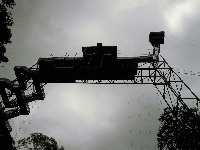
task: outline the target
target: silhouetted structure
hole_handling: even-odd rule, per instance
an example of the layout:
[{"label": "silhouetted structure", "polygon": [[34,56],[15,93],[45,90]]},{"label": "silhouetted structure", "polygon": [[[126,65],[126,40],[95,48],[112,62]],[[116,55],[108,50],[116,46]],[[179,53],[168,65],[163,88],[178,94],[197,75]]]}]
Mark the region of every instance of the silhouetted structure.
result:
[{"label": "silhouetted structure", "polygon": [[39,68],[40,83],[75,83],[76,80],[134,80],[134,78],[137,73],[138,63],[141,62],[147,62],[149,63],[153,61],[153,56],[139,57],[133,57],[127,58],[121,57],[117,57],[117,46],[102,46],[102,43],[97,43],[97,46],[86,47],[82,47],[83,57],[60,57],[44,58],[40,58],[38,62]]},{"label": "silhouetted structure", "polygon": [[[132,57],[117,57],[117,46],[102,46],[102,43],[97,43],[97,46],[86,47],[82,47],[83,57],[61,57],[39,58],[36,69],[35,67],[28,68],[24,66],[18,66],[14,67],[15,73],[17,79],[13,81],[4,78],[0,79],[0,92],[5,108],[13,108],[5,112],[3,107],[2,107],[0,116],[4,116],[0,123],[5,132],[1,132],[1,138],[7,138],[8,142],[12,143],[11,137],[9,131],[11,130],[6,130],[6,121],[11,118],[21,115],[28,115],[30,112],[28,103],[35,100],[44,100],[45,95],[43,90],[43,86],[48,83],[80,83],[115,84],[153,84],[158,90],[164,100],[170,108],[175,102],[179,102],[186,108],[188,107],[183,100],[186,99],[195,99],[198,106],[199,99],[183,81],[173,70],[162,56],[159,60],[160,44],[164,44],[164,31],[160,32],[150,32],[149,37],[149,41],[153,47],[153,54],[149,54],[148,56]],[[24,91],[28,89],[27,84],[30,80],[33,85],[33,92],[29,95],[25,95]],[[181,96],[183,86],[191,93],[191,97],[185,98]],[[15,94],[15,99],[9,100]],[[10,94],[6,93],[6,89],[10,91]],[[6,146],[4,142],[0,144]],[[168,103],[167,99],[172,102]]]}]

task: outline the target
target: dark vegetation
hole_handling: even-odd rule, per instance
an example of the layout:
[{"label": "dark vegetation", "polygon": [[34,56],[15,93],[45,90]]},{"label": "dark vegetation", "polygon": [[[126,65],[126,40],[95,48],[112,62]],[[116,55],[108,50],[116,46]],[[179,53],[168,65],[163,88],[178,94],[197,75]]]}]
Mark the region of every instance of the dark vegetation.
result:
[{"label": "dark vegetation", "polygon": [[169,107],[164,109],[164,113],[160,115],[159,121],[161,121],[161,127],[160,127],[157,135],[158,141],[158,146],[159,150],[161,150],[165,148],[172,150],[196,150],[200,149],[200,114],[199,114],[197,109],[193,108],[187,109],[182,106],[183,107],[173,107],[171,110]]},{"label": "dark vegetation", "polygon": [[[17,149],[19,149],[23,147],[24,148],[31,150],[64,150],[64,148],[62,145],[61,148],[59,148],[56,141],[51,137],[50,139],[48,136],[44,135],[41,133],[32,133],[31,132],[30,137],[26,138],[24,138],[18,141],[17,143],[18,145],[17,144]],[[33,148],[30,147],[32,146]]]},{"label": "dark vegetation", "polygon": [[10,40],[12,36],[11,31],[11,29],[9,27],[13,25],[13,20],[11,16],[12,15],[11,12],[8,11],[8,9],[13,9],[13,7],[15,4],[14,0],[2,0],[2,2],[0,4],[0,63],[3,62],[7,62],[9,61],[7,57],[4,55],[6,52],[6,50],[5,45],[12,42],[10,41],[12,40]]}]

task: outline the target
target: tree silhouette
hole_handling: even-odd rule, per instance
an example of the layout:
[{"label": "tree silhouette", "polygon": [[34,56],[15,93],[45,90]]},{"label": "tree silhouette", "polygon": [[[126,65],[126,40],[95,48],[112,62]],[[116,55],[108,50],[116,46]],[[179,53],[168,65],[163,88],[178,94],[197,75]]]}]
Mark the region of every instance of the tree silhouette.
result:
[{"label": "tree silhouette", "polygon": [[10,8],[14,8],[12,7],[16,5],[17,4],[13,1],[15,0],[2,0],[2,3],[8,7]]},{"label": "tree silhouette", "polygon": [[0,21],[1,19],[0,24],[0,62],[7,62],[9,61],[7,57],[5,56],[4,55],[6,51],[5,44],[11,43],[10,38],[11,40],[12,35],[11,33],[11,29],[8,27],[13,25],[13,20],[11,16],[12,15],[10,11],[9,13],[7,7],[12,9],[15,4],[14,0],[2,0],[2,3],[0,3]]},{"label": "tree silhouette", "polygon": [[[59,148],[56,141],[51,137],[50,139],[48,136],[44,135],[41,133],[32,133],[31,132],[30,137],[21,139],[17,142],[18,144],[16,148],[18,149],[22,146],[27,149],[32,150],[64,150],[64,148],[62,145],[61,148]],[[30,147],[32,146],[33,148]]]},{"label": "tree silhouette", "polygon": [[159,127],[159,130],[157,135],[158,143],[158,148],[161,150],[165,148],[172,150],[195,150],[200,149],[200,116],[197,112],[199,111],[195,108],[193,108],[187,109],[182,106],[183,107],[174,107],[171,109],[168,107],[164,109],[164,113],[160,116],[159,121],[161,121],[161,127]]}]

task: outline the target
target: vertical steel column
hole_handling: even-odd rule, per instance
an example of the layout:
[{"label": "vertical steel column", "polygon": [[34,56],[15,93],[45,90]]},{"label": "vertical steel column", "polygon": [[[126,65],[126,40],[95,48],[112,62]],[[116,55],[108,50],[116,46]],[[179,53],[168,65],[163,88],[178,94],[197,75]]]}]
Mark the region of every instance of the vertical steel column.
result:
[{"label": "vertical steel column", "polygon": [[35,88],[37,94],[35,99],[38,100],[44,100],[45,96],[43,87],[39,84],[41,84],[39,80],[39,72],[33,70],[31,71],[30,71],[32,79],[33,79],[33,84]]},{"label": "vertical steel column", "polygon": [[19,85],[15,85],[13,88],[14,93],[16,94],[17,102],[20,108],[19,112],[20,110],[20,115],[29,115],[30,111],[30,109],[28,105],[28,101],[27,103],[25,99],[24,93],[20,87]]}]

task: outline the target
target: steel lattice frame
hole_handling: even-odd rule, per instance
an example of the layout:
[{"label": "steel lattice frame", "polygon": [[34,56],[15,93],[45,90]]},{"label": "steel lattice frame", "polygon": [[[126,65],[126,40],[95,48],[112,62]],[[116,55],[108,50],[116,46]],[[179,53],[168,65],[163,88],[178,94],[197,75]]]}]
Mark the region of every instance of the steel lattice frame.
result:
[{"label": "steel lattice frame", "polygon": [[[154,62],[150,63],[139,63],[137,70],[138,70],[137,75],[136,75],[134,80],[82,80],[77,80],[76,83],[98,84],[153,84],[160,94],[161,95],[163,99],[170,108],[176,105],[181,104],[187,109],[189,108],[188,105],[190,105],[195,102],[195,105],[192,106],[198,108],[198,104],[200,100],[192,91],[187,85],[173,69],[174,68],[170,67],[166,60],[161,56],[161,59],[157,62],[156,66]],[[186,96],[188,97],[183,97]]]},{"label": "steel lattice frame", "polygon": [[[156,62],[146,63],[148,62],[140,63],[138,64],[138,68],[134,68],[132,69],[137,69],[137,76],[136,74],[134,80],[80,80],[76,80],[75,84],[76,83],[97,84],[153,84],[156,88],[164,100],[167,105],[171,108],[176,105],[181,104],[187,109],[195,102],[197,102],[193,106],[198,108],[199,99],[185,83],[174,71],[172,67],[170,67],[166,60],[161,56],[160,60]],[[11,104],[15,109],[3,112],[5,113],[6,120],[16,117],[20,115],[19,113],[18,104],[16,103],[16,99],[10,100],[11,96],[13,93],[11,92],[8,96],[9,100]],[[24,88],[23,92],[27,90],[32,85],[34,85],[33,81],[29,75],[27,74],[23,84],[17,83],[17,79],[11,82],[13,86],[17,85],[23,88],[25,84],[29,83],[31,85]],[[34,86],[32,88],[33,93],[28,95],[24,95],[26,98],[26,103],[28,103],[37,99],[36,97],[37,93]],[[31,71],[36,73],[39,72],[39,71],[38,64],[36,68],[32,67],[27,70],[31,72]],[[40,83],[41,89],[45,84],[46,86],[46,83],[42,85],[42,83]]]}]

